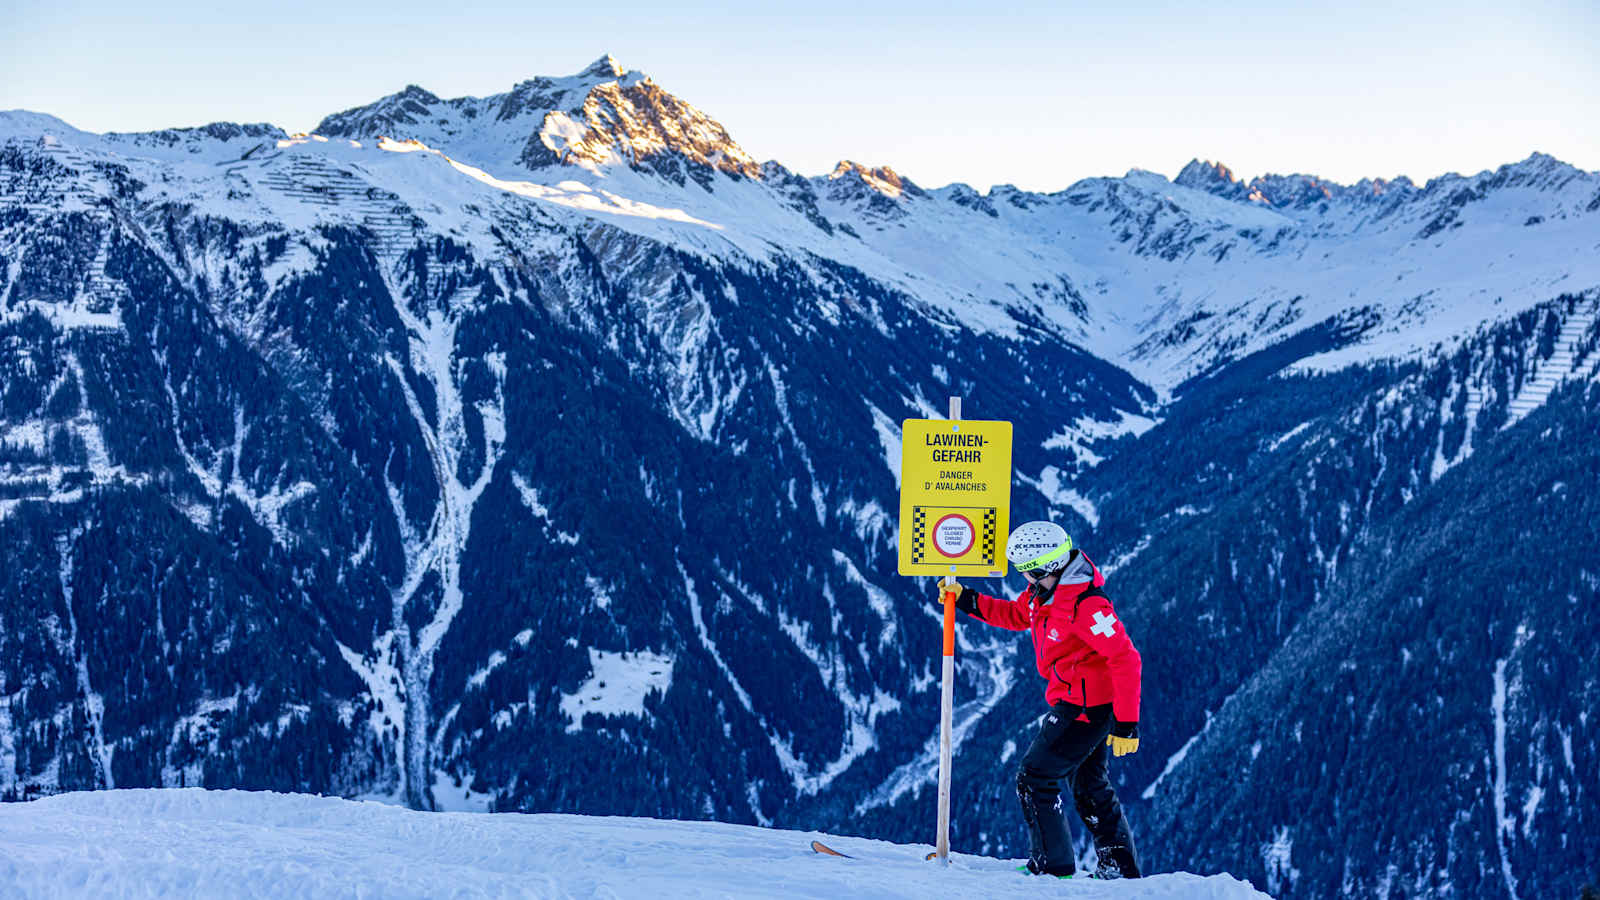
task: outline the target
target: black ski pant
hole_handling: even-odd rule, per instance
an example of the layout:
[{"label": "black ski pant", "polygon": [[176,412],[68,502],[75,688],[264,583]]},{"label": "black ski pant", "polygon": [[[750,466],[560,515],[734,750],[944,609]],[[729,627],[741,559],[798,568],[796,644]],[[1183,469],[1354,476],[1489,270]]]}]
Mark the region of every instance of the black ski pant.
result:
[{"label": "black ski pant", "polygon": [[1141,877],[1129,824],[1107,775],[1107,740],[1112,722],[1112,706],[1108,704],[1086,708],[1062,702],[1053,705],[1039,733],[1022,759],[1017,779],[1018,794],[1030,835],[1029,869],[1038,874],[1069,875],[1076,873],[1075,855],[1062,808],[1062,792],[1070,786],[1076,811],[1094,841],[1098,860],[1096,877]]}]

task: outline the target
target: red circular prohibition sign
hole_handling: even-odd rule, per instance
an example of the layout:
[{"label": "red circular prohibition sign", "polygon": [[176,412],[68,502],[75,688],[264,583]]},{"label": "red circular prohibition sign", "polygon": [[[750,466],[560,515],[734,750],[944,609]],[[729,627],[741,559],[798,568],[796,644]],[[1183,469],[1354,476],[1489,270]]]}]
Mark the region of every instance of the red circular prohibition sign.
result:
[{"label": "red circular prohibition sign", "polygon": [[[975,542],[976,534],[975,529],[969,519],[963,515],[951,513],[942,517],[935,523],[933,531],[933,545],[935,550],[947,558],[957,558],[969,553]],[[965,525],[966,541],[955,553],[946,551],[940,539],[941,529],[953,519],[958,520]]]}]

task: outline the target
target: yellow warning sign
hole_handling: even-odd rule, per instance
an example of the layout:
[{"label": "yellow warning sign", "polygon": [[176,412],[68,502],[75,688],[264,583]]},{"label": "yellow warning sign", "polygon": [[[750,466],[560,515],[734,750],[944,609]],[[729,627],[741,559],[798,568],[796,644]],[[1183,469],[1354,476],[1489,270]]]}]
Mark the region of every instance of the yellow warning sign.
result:
[{"label": "yellow warning sign", "polygon": [[1011,472],[1012,423],[1004,421],[909,419],[902,422],[902,443],[898,570],[901,575],[972,575],[997,577],[1005,575],[1004,540],[1008,533]]}]

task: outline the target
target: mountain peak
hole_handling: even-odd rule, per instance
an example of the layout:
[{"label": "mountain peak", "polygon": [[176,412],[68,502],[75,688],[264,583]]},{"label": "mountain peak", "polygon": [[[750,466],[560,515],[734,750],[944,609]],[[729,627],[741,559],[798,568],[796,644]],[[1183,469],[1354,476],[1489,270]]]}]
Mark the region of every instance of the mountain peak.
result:
[{"label": "mountain peak", "polygon": [[[535,77],[516,84],[507,92],[486,97],[462,97],[446,100],[415,84],[371,103],[328,116],[316,127],[315,132],[330,137],[373,138],[381,135],[399,139],[418,139],[432,146],[448,147],[457,136],[481,130],[484,118],[500,122],[527,118],[529,122],[520,127],[534,127],[551,109],[577,113],[589,93],[598,85],[645,80],[642,73],[631,73],[606,53],[575,75],[562,77]],[[516,137],[519,145],[527,138],[526,130]]]},{"label": "mountain peak", "polygon": [[1243,197],[1246,192],[1245,187],[1227,166],[1219,162],[1208,160],[1203,162],[1196,157],[1188,163],[1174,180],[1174,184],[1230,198]]},{"label": "mountain peak", "polygon": [[887,166],[869,167],[851,160],[841,160],[829,176],[829,181],[837,181],[841,179],[854,179],[876,191],[892,198],[898,198],[903,192],[921,196],[922,189]]},{"label": "mountain peak", "polygon": [[552,109],[544,115],[537,132],[530,138],[519,161],[530,169],[558,163],[598,166],[620,161],[638,169],[649,169],[681,185],[686,175],[709,189],[711,169],[736,177],[760,178],[761,167],[731,136],[721,124],[638,73],[628,74],[608,56],[595,64],[607,63],[622,76],[591,86],[578,109]]},{"label": "mountain peak", "polygon": [[430,104],[439,102],[440,98],[423,88],[415,84],[408,84],[402,91],[392,96],[398,98],[404,98]]},{"label": "mountain peak", "polygon": [[608,77],[619,78],[627,75],[629,70],[622,66],[611,54],[607,53],[596,60],[579,73],[579,77]]},{"label": "mountain peak", "polygon": [[1580,169],[1546,153],[1535,151],[1524,160],[1500,166],[1489,175],[1487,187],[1519,186],[1558,190],[1575,180],[1583,177],[1585,173]]},{"label": "mountain peak", "polygon": [[649,169],[681,185],[687,176],[709,187],[712,169],[736,177],[760,178],[760,165],[732,140],[724,127],[699,110],[662,89],[642,73],[626,69],[607,53],[573,76],[531,78],[498,95],[444,100],[415,85],[367,105],[327,117],[315,131],[330,137],[413,139],[476,164],[523,166],[531,170],[561,163],[595,167],[621,161],[636,169]]},{"label": "mountain peak", "polygon": [[[1226,166],[1219,162],[1193,159],[1182,170],[1172,183],[1205,192],[1225,199],[1261,205],[1278,209],[1310,209],[1350,192],[1342,186],[1313,175],[1297,174],[1284,175],[1268,174],[1256,176],[1247,182],[1239,178]],[[1390,182],[1366,183],[1362,189],[1350,195],[1357,197],[1380,195],[1390,188]]]},{"label": "mountain peak", "polygon": [[426,119],[434,107],[442,102],[440,98],[418,85],[410,84],[400,91],[363,106],[355,107],[327,116],[313,131],[324,136],[357,138],[384,135],[403,138],[416,136],[405,132],[407,126],[414,126]]}]

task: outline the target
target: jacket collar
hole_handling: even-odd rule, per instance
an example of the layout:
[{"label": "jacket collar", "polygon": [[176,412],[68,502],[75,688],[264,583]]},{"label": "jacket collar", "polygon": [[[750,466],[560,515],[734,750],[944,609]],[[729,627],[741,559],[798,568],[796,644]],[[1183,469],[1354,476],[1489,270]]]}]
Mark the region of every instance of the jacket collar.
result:
[{"label": "jacket collar", "polygon": [[1075,588],[1073,594],[1079,593],[1090,585],[1098,587],[1103,585],[1105,580],[1103,575],[1086,555],[1076,548],[1071,553],[1068,562],[1061,575],[1060,586]]}]

